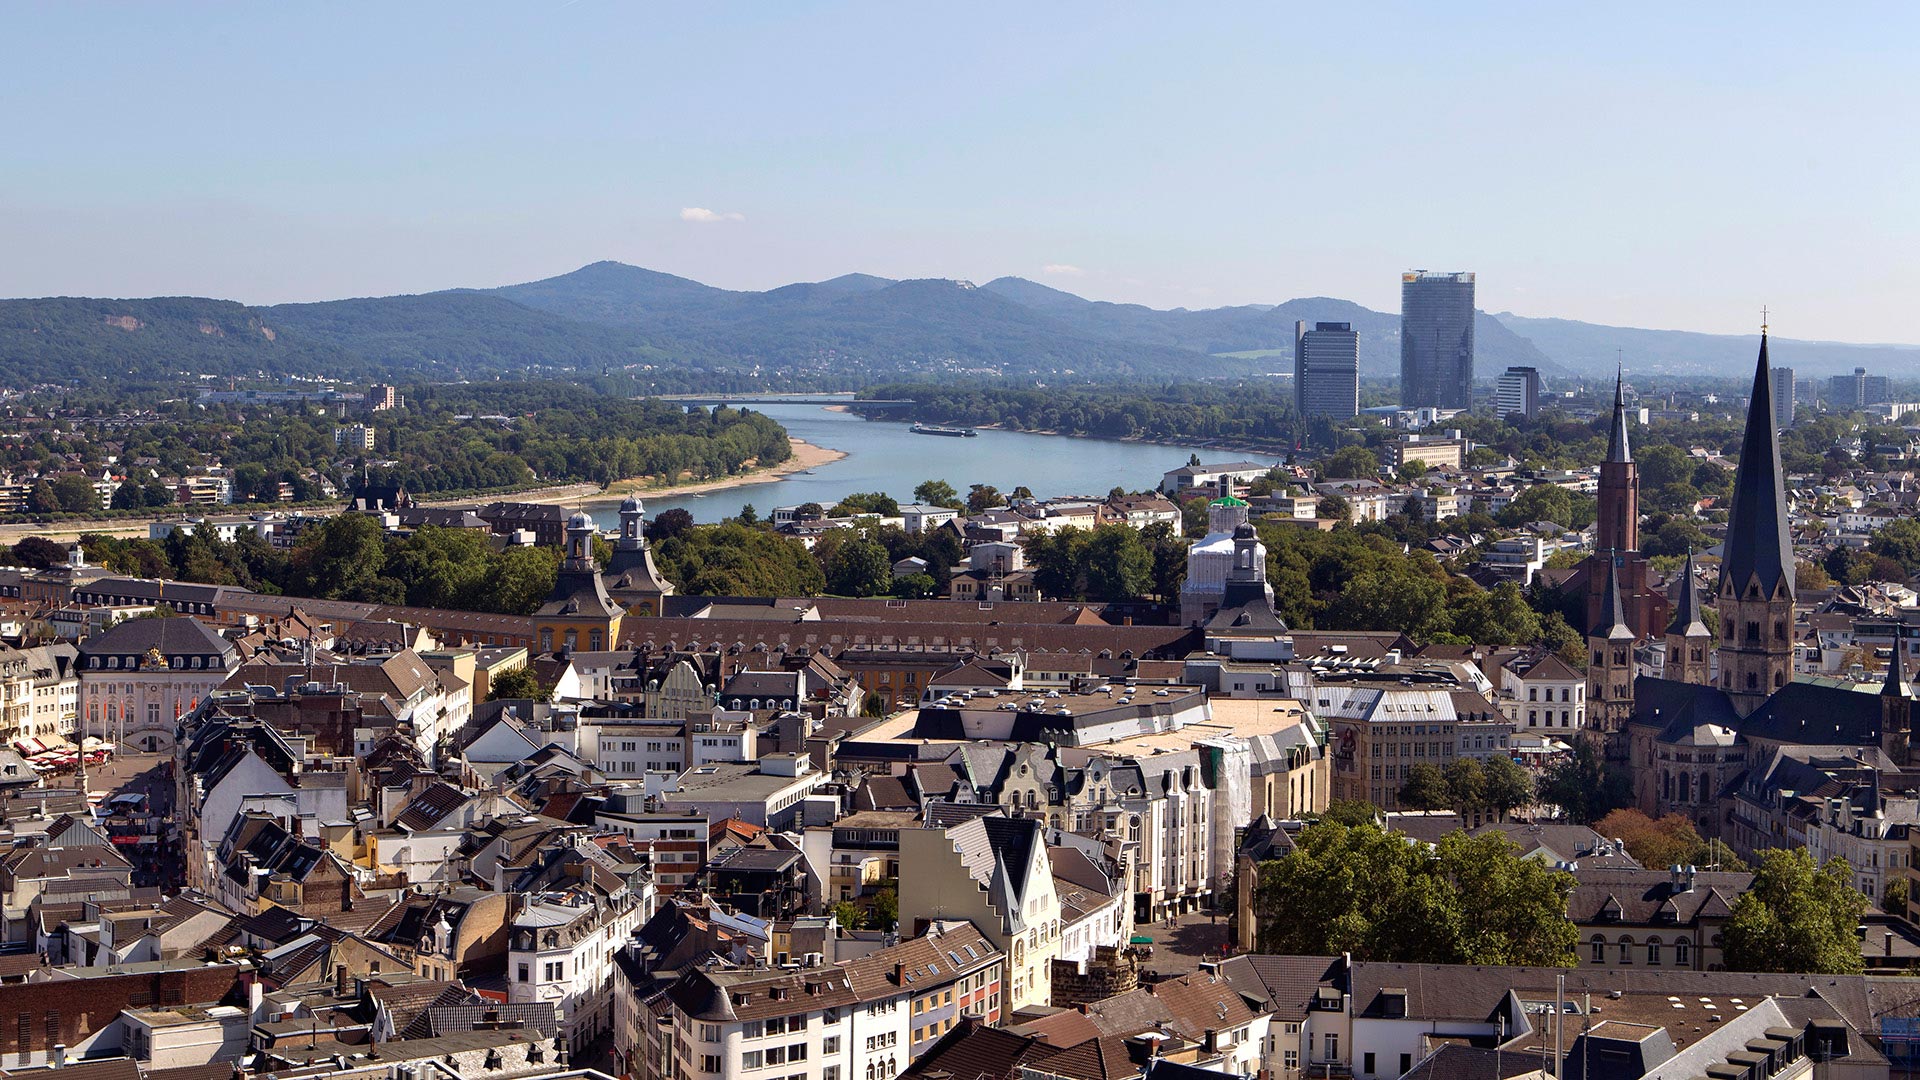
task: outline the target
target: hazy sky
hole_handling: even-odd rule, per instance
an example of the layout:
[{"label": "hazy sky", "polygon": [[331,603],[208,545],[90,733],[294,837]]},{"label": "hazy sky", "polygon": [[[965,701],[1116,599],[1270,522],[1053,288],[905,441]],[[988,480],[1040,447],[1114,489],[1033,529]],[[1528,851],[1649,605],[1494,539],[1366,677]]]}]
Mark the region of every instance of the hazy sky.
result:
[{"label": "hazy sky", "polygon": [[1914,4],[1164,4],[931,4],[389,3],[373,4],[10,4],[0,10],[0,296],[201,294],[264,302],[508,284],[611,258],[743,289],[862,271],[889,276],[1031,277],[1096,298],[1198,307],[1326,294],[1396,311],[1401,269],[1477,270],[1482,308],[1631,325],[1750,332],[1764,303],[1787,337],[1920,342],[1920,90],[1913,71],[1920,12]]}]

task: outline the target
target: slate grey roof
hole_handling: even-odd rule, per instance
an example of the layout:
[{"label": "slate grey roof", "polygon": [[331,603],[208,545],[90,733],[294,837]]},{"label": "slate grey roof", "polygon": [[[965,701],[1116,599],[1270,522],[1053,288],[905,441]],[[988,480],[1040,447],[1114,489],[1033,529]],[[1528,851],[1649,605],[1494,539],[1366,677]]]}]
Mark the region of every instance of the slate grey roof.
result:
[{"label": "slate grey roof", "polygon": [[234,655],[234,646],[195,617],[178,617],[130,619],[84,641],[78,646],[83,666],[92,658],[114,656],[144,658],[149,652],[157,650],[163,658],[199,656],[224,660]]}]

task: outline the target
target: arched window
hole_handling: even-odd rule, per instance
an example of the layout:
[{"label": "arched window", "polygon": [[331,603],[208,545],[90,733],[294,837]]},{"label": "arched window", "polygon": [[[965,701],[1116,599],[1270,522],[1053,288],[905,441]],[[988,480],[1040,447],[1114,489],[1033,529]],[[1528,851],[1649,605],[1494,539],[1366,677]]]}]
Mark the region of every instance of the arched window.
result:
[{"label": "arched window", "polygon": [[1632,964],[1631,950],[1634,943],[1630,936],[1622,935],[1618,941],[1618,962],[1623,965]]},{"label": "arched window", "polygon": [[1591,939],[1591,962],[1596,963],[1603,963],[1605,958],[1605,940],[1601,935],[1595,934]]},{"label": "arched window", "polygon": [[1646,944],[1647,964],[1652,965],[1658,965],[1662,963],[1662,944],[1658,937],[1648,939]]},{"label": "arched window", "polygon": [[1691,966],[1691,945],[1689,940],[1683,937],[1676,940],[1674,944],[1675,963],[1680,966]]},{"label": "arched window", "polygon": [[1673,797],[1673,780],[1671,772],[1663,772],[1662,777],[1662,799],[1670,801]]}]

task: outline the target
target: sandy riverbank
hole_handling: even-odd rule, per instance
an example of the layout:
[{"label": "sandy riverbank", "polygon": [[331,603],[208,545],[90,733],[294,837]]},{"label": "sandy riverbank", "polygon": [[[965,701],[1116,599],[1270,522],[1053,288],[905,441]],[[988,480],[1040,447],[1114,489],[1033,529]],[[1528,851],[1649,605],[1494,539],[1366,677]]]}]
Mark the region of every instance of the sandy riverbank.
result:
[{"label": "sandy riverbank", "polygon": [[[791,438],[792,457],[778,465],[714,480],[667,485],[649,477],[620,481],[603,490],[598,484],[570,484],[491,496],[419,500],[422,506],[475,506],[498,500],[545,504],[593,506],[615,504],[634,492],[646,497],[702,493],[773,481],[846,458],[847,452],[818,446]],[[117,536],[147,536],[151,520],[178,520],[180,512],[150,518],[45,524],[19,523],[0,525],[0,543],[12,544],[28,536],[40,536],[61,543],[71,543],[83,532]],[[214,515],[263,512],[257,507],[206,507]],[[308,508],[297,512],[312,516],[329,516],[340,511],[337,507]]]}]

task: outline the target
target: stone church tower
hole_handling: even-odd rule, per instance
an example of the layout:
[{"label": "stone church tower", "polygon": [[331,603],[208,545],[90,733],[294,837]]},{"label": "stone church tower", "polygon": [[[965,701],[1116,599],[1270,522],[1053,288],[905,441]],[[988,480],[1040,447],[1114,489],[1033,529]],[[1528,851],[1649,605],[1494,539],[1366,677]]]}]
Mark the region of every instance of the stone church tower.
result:
[{"label": "stone church tower", "polygon": [[1792,679],[1793,646],[1794,562],[1768,359],[1767,335],[1763,329],[1745,433],[1742,443],[1717,596],[1721,628],[1719,654],[1721,686],[1742,718],[1748,715]]},{"label": "stone church tower", "polygon": [[1663,678],[1696,685],[1708,685],[1710,681],[1710,651],[1713,645],[1713,636],[1701,616],[1695,580],[1695,562],[1690,549],[1675,599],[1675,616],[1665,632],[1665,662]]}]

